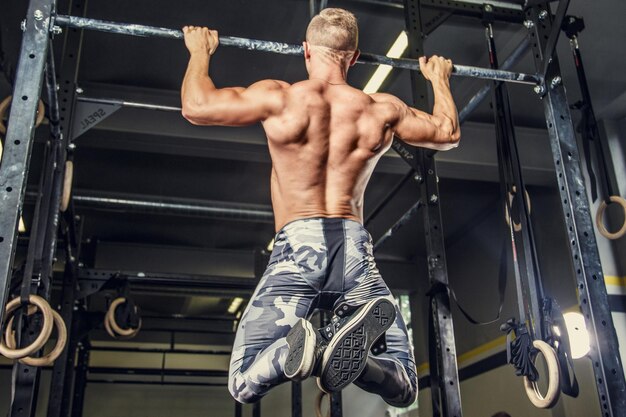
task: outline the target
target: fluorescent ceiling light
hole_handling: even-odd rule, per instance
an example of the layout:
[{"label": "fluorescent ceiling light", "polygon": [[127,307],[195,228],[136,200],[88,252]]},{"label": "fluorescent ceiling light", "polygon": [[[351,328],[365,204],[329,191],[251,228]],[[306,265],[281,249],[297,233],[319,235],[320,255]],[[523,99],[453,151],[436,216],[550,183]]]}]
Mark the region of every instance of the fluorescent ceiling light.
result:
[{"label": "fluorescent ceiling light", "polygon": [[[367,94],[371,94],[377,92],[384,81],[393,68],[389,65],[379,65],[369,81],[366,85],[363,90]],[[400,58],[408,46],[408,39],[406,33],[402,30],[385,56],[392,58]]]},{"label": "fluorescent ceiling light", "polygon": [[243,302],[244,301],[243,298],[237,297],[235,297],[228,308],[228,313],[233,314],[237,311]]}]

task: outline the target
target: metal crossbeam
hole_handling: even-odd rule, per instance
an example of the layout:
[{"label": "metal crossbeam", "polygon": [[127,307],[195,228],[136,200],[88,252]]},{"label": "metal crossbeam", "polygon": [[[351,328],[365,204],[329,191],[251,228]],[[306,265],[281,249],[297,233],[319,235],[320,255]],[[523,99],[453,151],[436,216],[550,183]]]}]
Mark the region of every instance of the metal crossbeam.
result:
[{"label": "metal crossbeam", "polygon": [[[73,28],[86,29],[119,34],[143,37],[159,37],[173,39],[183,39],[184,35],[181,30],[100,20],[66,15],[57,15],[54,20],[54,24]],[[460,65],[455,65],[451,75],[536,85],[542,81],[536,75],[507,71]],[[243,49],[290,55],[303,56],[303,47],[299,45],[229,36],[219,36],[220,45]],[[389,65],[398,68],[420,71],[418,60],[412,59],[390,58],[386,56],[367,53],[361,53],[357,63],[377,65]]]}]

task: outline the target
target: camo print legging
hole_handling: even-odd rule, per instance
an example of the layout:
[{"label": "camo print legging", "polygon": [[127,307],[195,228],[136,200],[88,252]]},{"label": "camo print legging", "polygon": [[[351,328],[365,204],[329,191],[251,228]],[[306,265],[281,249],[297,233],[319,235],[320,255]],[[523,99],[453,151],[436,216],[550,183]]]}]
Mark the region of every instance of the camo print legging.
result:
[{"label": "camo print legging", "polygon": [[268,266],[242,316],[236,336],[231,358],[228,387],[233,397],[243,403],[255,402],[267,393],[271,388],[288,380],[284,375],[284,366],[288,350],[285,336],[299,319],[309,317],[316,308],[332,310],[341,303],[357,306],[379,296],[389,297],[398,311],[395,323],[386,333],[387,353],[369,357],[365,370],[354,383],[366,391],[378,394],[388,403],[395,406],[406,406],[414,402],[417,390],[417,377],[412,345],[396,302],[375,266],[371,236],[359,222],[343,219],[310,218],[291,222],[278,232]]}]

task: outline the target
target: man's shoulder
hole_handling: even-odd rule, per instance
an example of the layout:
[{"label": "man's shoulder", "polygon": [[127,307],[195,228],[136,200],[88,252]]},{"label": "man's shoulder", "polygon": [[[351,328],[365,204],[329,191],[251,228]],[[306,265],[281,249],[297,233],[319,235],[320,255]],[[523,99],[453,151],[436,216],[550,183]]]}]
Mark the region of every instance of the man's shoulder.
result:
[{"label": "man's shoulder", "polygon": [[265,90],[286,90],[292,85],[282,80],[269,79],[265,79],[256,82],[248,88],[254,89]]},{"label": "man's shoulder", "polygon": [[374,93],[368,94],[374,102],[379,103],[395,103],[401,101],[395,96],[387,93],[383,93],[378,92]]}]

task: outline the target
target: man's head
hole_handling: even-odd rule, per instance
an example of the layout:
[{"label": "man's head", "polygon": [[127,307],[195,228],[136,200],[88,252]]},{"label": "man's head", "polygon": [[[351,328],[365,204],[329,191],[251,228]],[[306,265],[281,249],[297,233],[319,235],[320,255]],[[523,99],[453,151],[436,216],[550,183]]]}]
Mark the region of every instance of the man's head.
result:
[{"label": "man's head", "polygon": [[306,33],[305,53],[311,50],[318,50],[327,58],[340,62],[348,61],[352,65],[352,59],[356,60],[358,47],[358,29],[356,17],[350,12],[346,10],[338,8],[325,8],[310,21]]}]

